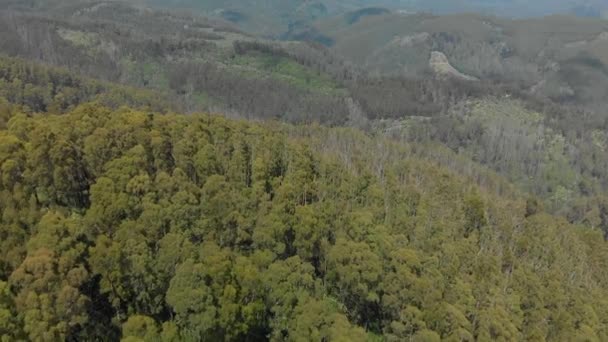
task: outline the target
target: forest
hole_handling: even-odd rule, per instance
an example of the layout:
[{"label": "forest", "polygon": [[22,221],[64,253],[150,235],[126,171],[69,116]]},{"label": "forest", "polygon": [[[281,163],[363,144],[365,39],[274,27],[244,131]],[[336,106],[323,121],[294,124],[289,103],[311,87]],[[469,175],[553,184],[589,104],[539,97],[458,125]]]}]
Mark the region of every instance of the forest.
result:
[{"label": "forest", "polygon": [[7,105],[3,106],[0,159],[1,256],[0,261],[0,335],[3,340],[55,341],[59,340],[192,341],[244,340],[301,341],[577,340],[600,341],[608,338],[607,288],[608,247],[600,230],[573,224],[545,212],[539,202],[506,188],[501,196],[467,177],[416,156],[416,146],[368,136],[355,129],[289,125],[273,122],[256,124],[204,114],[187,116],[121,108],[114,110],[92,101],[63,114],[44,113],[28,114]]},{"label": "forest", "polygon": [[[407,15],[380,7],[346,10],[333,6],[286,1],[276,12],[300,8],[299,17],[269,21],[256,1],[235,2],[232,9],[212,13],[146,7],[145,2],[57,0],[29,1],[0,0],[0,342],[25,341],[253,341],[386,342],[409,341],[608,341],[608,133],[603,80],[608,69],[599,20],[563,17],[515,21],[477,16]],[[453,69],[472,79],[441,75],[427,62],[429,53],[440,51]],[[583,44],[559,30],[548,39],[545,33],[559,23],[579,24],[575,39],[594,38]],[[278,28],[292,20],[291,33],[278,37],[260,36],[256,28]],[[536,32],[526,42],[515,28],[518,24]],[[416,69],[390,66],[397,59]],[[547,62],[546,71],[527,72]],[[221,2],[207,1],[205,7],[216,8]],[[367,46],[372,56],[357,55]]]}]

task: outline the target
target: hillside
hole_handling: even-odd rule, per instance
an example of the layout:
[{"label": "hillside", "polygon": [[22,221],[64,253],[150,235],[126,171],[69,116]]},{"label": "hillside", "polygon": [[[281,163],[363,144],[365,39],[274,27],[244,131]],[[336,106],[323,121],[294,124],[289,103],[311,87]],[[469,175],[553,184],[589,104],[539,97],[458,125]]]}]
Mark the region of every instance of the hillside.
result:
[{"label": "hillside", "polygon": [[[398,39],[405,52],[419,55],[413,59],[415,70],[399,75],[387,71],[379,76],[369,64],[361,63],[358,68],[346,62],[343,58],[357,59],[355,52],[344,52],[342,44],[350,39],[382,46],[382,26],[402,30],[403,16],[373,11],[359,11],[351,13],[348,26],[355,29],[352,38],[338,40],[332,50],[344,54],[344,58],[337,57],[325,47],[309,43],[267,41],[249,36],[223,21],[176,12],[156,11],[143,7],[101,2],[84,5],[63,4],[52,11],[3,11],[4,40],[0,41],[0,51],[21,58],[0,61],[5,65],[5,97],[12,103],[27,106],[26,111],[66,111],[83,102],[100,99],[114,108],[122,103],[133,106],[151,105],[156,110],[186,112],[211,111],[234,117],[253,119],[277,119],[299,123],[317,122],[332,125],[349,125],[371,130],[391,122],[393,132],[405,123],[432,123],[414,126],[417,134],[407,134],[407,140],[439,143],[458,153],[469,151],[467,158],[486,155],[478,161],[514,182],[517,186],[547,202],[551,212],[564,214],[573,222],[583,222],[587,214],[597,211],[604,201],[600,195],[608,189],[608,177],[603,161],[605,157],[603,129],[607,124],[602,111],[584,112],[578,98],[553,97],[542,94],[558,80],[518,82],[509,79],[517,76],[516,71],[490,77],[471,67],[471,58],[455,53],[484,51],[466,42],[484,42],[491,33],[478,30],[480,24],[474,21],[460,33],[451,29],[476,16],[412,16],[411,31],[421,26],[428,30]],[[492,112],[510,112],[514,108],[509,101],[495,100],[510,97],[520,102],[518,111],[535,113],[543,127],[554,130],[565,146],[559,154],[570,167],[560,169],[570,175],[544,176],[549,171],[504,168],[498,161],[502,155],[485,141],[486,129],[503,129],[502,124],[486,126],[454,115],[468,115],[471,109],[468,103],[493,102]],[[463,75],[455,78],[435,77],[429,70],[431,52],[443,50],[434,40],[451,42],[446,32],[461,35],[468,40],[454,40],[443,49],[448,60],[438,65],[449,71],[446,75]],[[69,69],[77,84],[90,82],[92,90],[79,94],[70,80],[62,91],[64,77],[51,76],[57,72],[38,63],[54,64]],[[546,144],[545,135],[535,135],[525,150],[515,154],[511,163],[528,162],[530,157],[524,154]],[[590,26],[580,26],[581,39],[603,28],[599,23],[580,19],[580,24],[597,23]],[[108,89],[142,90],[138,98],[118,96]],[[509,135],[494,134],[495,143],[511,146]],[[603,99],[598,94],[596,102],[588,101],[587,108],[602,107]],[[527,176],[542,180],[536,187],[530,187]],[[384,48],[374,63],[390,56]],[[363,27],[369,27],[368,34],[354,35]],[[535,156],[545,158],[547,150],[543,147]],[[22,68],[31,69],[32,76],[21,75]],[[576,81],[571,72],[565,75],[569,82]],[[524,56],[513,55],[509,60],[523,60]],[[531,131],[538,128],[523,125],[522,130]],[[602,95],[597,83],[591,89]],[[370,25],[386,18],[381,25]],[[533,73],[520,73],[529,78]],[[529,27],[538,22],[531,19]],[[57,84],[49,89],[48,82]],[[474,77],[480,81],[469,82]]]},{"label": "hillside", "polygon": [[[406,126],[405,141],[440,144],[503,175],[522,190],[538,196],[552,213],[564,214],[572,222],[595,222],[586,218],[599,210],[605,202],[602,195],[608,188],[604,129],[608,127],[603,111],[607,89],[602,63],[605,25],[602,21],[565,17],[513,21],[470,14],[447,16],[394,14],[379,8],[360,9],[338,18],[322,20],[316,26],[319,32],[331,33],[335,43],[331,48],[308,42],[273,41],[256,38],[219,19],[114,2],[76,3],[64,1],[48,10],[37,8],[1,11],[3,29],[0,52],[19,57],[5,60],[4,95],[13,104],[27,106],[24,111],[65,111],[84,101],[99,100],[115,109],[121,102],[134,107],[149,106],[155,110],[185,112],[212,111],[231,117],[259,120],[277,119],[289,122],[355,126],[373,132],[394,134]],[[535,122],[500,123],[496,113],[510,113],[514,110],[539,119]],[[530,164],[531,156],[540,160],[558,157],[562,164],[549,163],[551,168],[522,168],[517,163]],[[480,123],[471,103],[493,103],[486,108],[495,119]],[[81,92],[42,63],[60,66],[60,76],[69,72],[77,84],[91,83]],[[527,145],[520,148],[505,131],[514,136],[541,130],[549,132],[526,137]],[[505,153],[494,146],[512,146],[519,149],[504,162]],[[401,56],[407,59],[397,67],[391,63]],[[554,155],[547,141],[559,144]],[[443,56],[433,65],[431,55]],[[538,63],[551,63],[561,61],[539,69]],[[530,176],[539,183],[531,187]],[[25,67],[32,75],[21,75]],[[141,93],[135,98],[124,93]],[[580,57],[588,53],[597,57]]]},{"label": "hillside", "polygon": [[598,17],[605,16],[608,9],[608,5],[602,0],[540,0],[532,2],[523,0],[497,0],[493,1],[481,0],[461,0],[457,1],[447,0],[416,0],[412,1],[396,1],[399,5],[412,10],[431,12],[437,14],[452,14],[456,12],[473,12],[482,13],[506,17],[528,17],[543,16],[559,14],[576,14],[582,16]]},{"label": "hillside", "polygon": [[279,0],[144,0],[124,1],[78,0],[0,0],[0,341],[103,341],[148,342],[207,341],[337,342],[538,341],[608,341],[608,102],[608,22],[598,18],[602,3],[561,1],[529,3],[527,13],[574,11],[579,15],[518,19],[475,14],[438,15],[404,10],[427,8],[437,12],[458,12],[469,6],[488,12],[521,8],[522,1]]},{"label": "hillside", "polygon": [[350,22],[345,16],[323,19],[293,36],[305,36],[303,32],[314,32],[331,46],[332,50],[366,69],[385,74],[420,75],[426,71],[431,52],[436,51],[445,54],[450,63],[459,71],[477,78],[517,83],[518,88],[523,88],[554,101],[594,110],[602,110],[605,97],[608,91],[608,21],[567,16],[557,16],[520,20],[510,20],[473,14],[442,16],[419,14],[382,13],[374,15],[368,15],[355,22]]},{"label": "hillside", "polygon": [[[339,73],[343,75],[341,62],[323,50],[311,49],[305,44],[293,43],[277,44],[254,38],[240,31],[225,21],[178,12],[154,11],[146,7],[137,7],[115,2],[93,2],[88,4],[64,5],[49,11],[30,10],[26,11],[2,10],[0,52],[10,55],[66,68],[81,74],[106,81],[153,90],[174,98],[186,111],[207,110],[257,118],[283,118],[294,121],[331,120],[343,123],[348,114],[344,103],[346,96],[344,89],[331,75]],[[326,63],[332,63],[332,69],[326,68]],[[288,54],[285,50],[294,51],[296,55]]]},{"label": "hillside", "polygon": [[235,24],[244,30],[265,37],[279,37],[294,28],[306,25],[320,18],[347,13],[347,12],[370,6],[400,6],[400,0],[281,0],[207,0],[203,1],[191,0],[142,0],[141,2],[161,8],[172,9],[185,9],[197,11],[206,15],[222,18]]},{"label": "hillside", "polygon": [[605,270],[608,248],[599,231],[568,224],[564,219],[545,214],[536,202],[504,189],[499,197],[493,188],[475,185],[472,179],[414,155],[419,147],[367,136],[358,130],[236,121],[208,115],[164,115],[127,109],[109,110],[98,104],[85,104],[63,115],[46,114],[26,115],[10,109],[8,125],[0,130],[0,194],[2,250],[0,257],[0,335],[3,339],[54,340],[96,339],[141,341],[216,340],[405,340],[438,341],[442,339],[503,340],[605,340],[608,336],[604,299],[608,290]]},{"label": "hillside", "polygon": [[[278,1],[237,0],[207,1],[177,0],[150,0],[149,4],[167,8],[190,8],[231,21],[246,30],[264,36],[274,36],[287,30],[290,24],[300,21],[308,22],[335,12],[335,8],[323,1],[284,0]],[[339,1],[332,1],[338,4]]]},{"label": "hillside", "polygon": [[435,75],[442,77],[451,77],[459,79],[466,81],[477,81],[478,79],[474,77],[464,74],[454,68],[450,63],[447,57],[441,52],[437,51],[433,51],[429,60],[429,66]]},{"label": "hillside", "polygon": [[164,8],[174,9],[178,8],[198,11],[202,13],[226,19],[238,25],[246,31],[266,36],[278,37],[296,27],[300,27],[320,18],[346,14],[351,11],[357,11],[367,8],[384,8],[412,13],[417,12],[440,14],[468,13],[473,12],[510,18],[512,17],[521,18],[562,14],[571,14],[584,17],[608,18],[608,6],[603,0],[541,0],[532,2],[520,0],[500,0],[496,1],[478,0],[369,0],[269,0],[262,1],[256,0],[206,0],[202,1],[188,0],[140,0],[140,2]]}]

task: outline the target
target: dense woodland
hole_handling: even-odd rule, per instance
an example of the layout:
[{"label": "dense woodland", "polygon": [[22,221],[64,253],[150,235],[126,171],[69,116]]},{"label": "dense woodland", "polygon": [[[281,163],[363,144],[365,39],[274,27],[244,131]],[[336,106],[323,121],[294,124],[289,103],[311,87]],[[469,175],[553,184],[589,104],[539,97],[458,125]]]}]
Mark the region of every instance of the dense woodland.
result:
[{"label": "dense woodland", "polygon": [[104,105],[114,108],[122,106],[129,106],[146,107],[154,110],[161,111],[171,108],[179,108],[178,103],[171,100],[163,94],[148,90],[109,83],[83,77],[70,73],[67,69],[48,67],[14,58],[0,57],[0,96],[6,102],[18,105],[26,112],[39,112],[62,113],[71,109],[81,103],[95,100]]},{"label": "dense woodland", "polygon": [[[11,56],[35,60],[60,67],[64,67],[89,77],[140,88],[147,88],[166,95],[188,112],[204,110],[221,112],[247,118],[280,118],[293,121],[344,123],[348,114],[345,91],[333,79],[322,74],[319,65],[334,62],[330,57],[313,51],[294,59],[281,48],[267,43],[259,43],[227,24],[200,17],[191,17],[162,12],[147,12],[116,3],[111,3],[88,12],[86,7],[66,10],[60,15],[24,13],[13,11],[0,11],[0,51]],[[337,65],[335,73],[346,74]],[[307,47],[297,47],[297,51],[306,51]],[[255,44],[265,48],[252,48]]]},{"label": "dense woodland", "polygon": [[[490,72],[495,63],[469,63],[481,73],[479,82],[438,76],[427,67],[412,73],[381,74],[343,57],[318,42],[273,41],[249,35],[224,20],[175,11],[159,11],[120,2],[58,0],[53,2],[0,0],[0,341],[389,341],[607,341],[608,333],[608,121],[605,112],[577,104],[586,99],[529,92],[529,81]],[[438,31],[432,41],[467,72],[467,52],[474,46]],[[352,25],[366,24],[366,10],[341,16]],[[391,15],[378,8],[375,15]]]},{"label": "dense woodland", "polygon": [[275,118],[292,122],[317,122],[334,125],[346,124],[353,115],[353,103],[366,118],[399,118],[412,115],[429,116],[446,112],[454,104],[472,97],[504,93],[506,89],[518,89],[517,85],[490,81],[479,84],[437,81],[429,72],[415,77],[374,75],[336,55],[322,45],[312,42],[275,42],[250,37],[223,23],[204,18],[167,12],[147,12],[118,3],[102,4],[91,7],[83,6],[64,9],[58,14],[21,12],[12,10],[0,11],[0,51],[9,55],[67,68],[89,77],[162,93],[180,106],[179,111],[208,111],[225,113],[242,118]]},{"label": "dense woodland", "polygon": [[0,259],[0,333],[3,340],[22,339],[44,341],[93,339],[139,341],[216,340],[388,340],[575,340],[600,341],[608,338],[606,291],[608,248],[600,231],[570,224],[564,219],[547,215],[537,201],[507,193],[499,197],[452,171],[414,156],[413,147],[367,136],[355,130],[314,126],[286,126],[278,123],[254,124],[206,115],[165,115],[125,108],[113,110],[92,102],[64,114],[28,114],[5,108],[0,159],[1,254]]}]

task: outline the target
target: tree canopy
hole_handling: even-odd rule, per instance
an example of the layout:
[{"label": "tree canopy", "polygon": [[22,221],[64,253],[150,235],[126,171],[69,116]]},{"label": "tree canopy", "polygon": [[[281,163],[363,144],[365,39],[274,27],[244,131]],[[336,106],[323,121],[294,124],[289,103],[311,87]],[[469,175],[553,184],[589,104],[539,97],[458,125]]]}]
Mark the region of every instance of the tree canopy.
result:
[{"label": "tree canopy", "polygon": [[19,106],[8,105],[0,135],[0,332],[1,341],[22,340],[50,341],[95,339],[137,341],[225,340],[317,341],[574,340],[600,341],[608,339],[608,276],[608,249],[601,230],[576,225],[545,212],[539,202],[513,190],[496,191],[501,178],[488,171],[485,183],[417,156],[415,144],[398,143],[352,129],[237,121],[202,113],[188,116],[125,108],[112,109],[93,101],[62,113],[24,113]]}]

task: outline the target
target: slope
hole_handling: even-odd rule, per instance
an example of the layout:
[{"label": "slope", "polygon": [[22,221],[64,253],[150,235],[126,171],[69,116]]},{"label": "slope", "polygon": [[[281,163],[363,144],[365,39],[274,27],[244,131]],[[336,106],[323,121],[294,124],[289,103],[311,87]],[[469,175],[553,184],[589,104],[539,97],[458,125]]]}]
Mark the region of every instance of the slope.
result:
[{"label": "slope", "polygon": [[352,24],[343,16],[320,20],[311,28],[302,30],[313,30],[328,41],[335,52],[372,71],[387,74],[421,75],[427,69],[431,52],[436,51],[445,54],[452,65],[460,72],[483,79],[490,79],[502,82],[517,82],[519,88],[525,88],[558,102],[573,104],[593,110],[601,110],[608,88],[608,77],[605,71],[608,64],[608,21],[562,16],[520,20],[511,20],[474,14],[439,16],[423,14],[404,14],[396,13],[369,15]]},{"label": "slope", "polygon": [[506,191],[500,196],[445,168],[414,156],[417,145],[399,144],[350,129],[235,121],[211,115],[164,115],[128,109],[110,110],[96,104],[86,104],[62,115],[12,113],[8,126],[0,131],[0,237],[0,309],[8,314],[0,332],[2,339],[86,340],[95,338],[138,340],[305,340],[345,338],[350,341],[419,339],[522,340],[537,338],[549,340],[606,339],[608,333],[606,305],[608,282],[605,272],[608,248],[599,231],[568,224],[565,220],[545,214],[535,202]]},{"label": "slope", "polygon": [[[487,63],[483,46],[493,39],[526,35],[499,31],[500,27],[515,30],[512,22],[499,19],[468,15],[441,17],[426,15],[405,16],[385,13],[382,9],[358,11],[331,23],[349,27],[360,33],[348,46],[360,48],[364,42],[380,46],[382,58],[390,56],[382,47],[387,28],[417,32],[397,39],[402,51],[412,56],[412,69],[401,76],[378,74],[353,67],[318,44],[256,40],[221,20],[116,3],[96,2],[91,4],[65,4],[50,11],[3,11],[4,39],[0,41],[1,51],[35,61],[3,59],[1,90],[9,102],[29,107],[22,110],[63,112],[84,101],[97,100],[114,107],[124,104],[185,112],[212,111],[235,117],[354,126],[423,144],[440,145],[467,160],[472,159],[508,179],[521,190],[538,196],[549,212],[562,214],[570,221],[608,229],[600,214],[608,203],[602,194],[608,189],[606,138],[602,132],[608,127],[602,111],[588,111],[579,103],[587,97],[549,96],[545,92],[555,86],[559,79],[549,79],[543,83],[511,80],[520,76],[535,77],[533,72],[515,72],[518,62],[553,50],[540,47],[538,43],[548,39],[555,48],[567,44],[577,50],[583,45],[601,47],[603,36],[595,34],[604,27],[600,22],[563,17],[518,21],[530,34],[517,45],[519,53],[509,56],[510,47],[503,51],[509,72],[503,75],[481,74],[478,82],[434,76],[428,72],[428,57],[419,53],[428,45],[428,55],[435,49],[446,51],[452,74],[458,75],[499,64]],[[589,71],[602,66],[592,59],[579,58],[555,71],[571,84],[578,80],[596,93],[597,101],[588,101],[586,109],[603,105],[602,87],[587,82],[603,75]],[[565,29],[560,35],[550,39],[544,29],[548,24]],[[467,51],[479,53],[479,63],[464,63]],[[468,164],[456,165],[440,152],[437,159],[465,171]],[[42,66],[38,62],[56,64],[69,68],[70,72]],[[568,24],[580,32],[567,40]],[[534,121],[514,119],[516,113],[538,119]],[[333,49],[338,50],[350,39],[345,36]]]},{"label": "slope", "polygon": [[142,0],[142,2],[169,9],[186,8],[230,20],[248,32],[253,32],[260,35],[277,37],[295,27],[306,25],[317,19],[330,16],[347,14],[348,12],[372,7],[382,7],[407,12],[425,12],[437,14],[448,14],[474,12],[505,17],[532,17],[562,14],[574,14],[587,17],[608,17],[608,6],[601,0],[546,0],[536,1],[531,4],[527,1],[517,0],[486,1],[480,0],[427,0],[423,1],[417,0],[317,0],[313,1],[299,0],[292,0],[282,1],[276,0],[264,1],[250,0],[226,1],[160,0]]},{"label": "slope", "polygon": [[[289,50],[297,52],[295,56],[285,52],[281,44],[257,40],[243,33],[225,21],[176,12],[154,11],[148,8],[112,2],[95,2],[87,4],[73,4],[61,6],[49,11],[2,11],[0,52],[67,68],[90,77],[170,94],[189,112],[203,109],[259,118],[280,117],[296,121],[317,120],[321,117],[343,123],[348,112],[344,104],[345,93],[340,84],[331,78],[332,73],[343,73],[344,64],[324,51],[312,50],[305,44],[289,44]],[[333,71],[320,71],[324,67],[331,62]],[[314,112],[317,117],[306,117]]]}]

